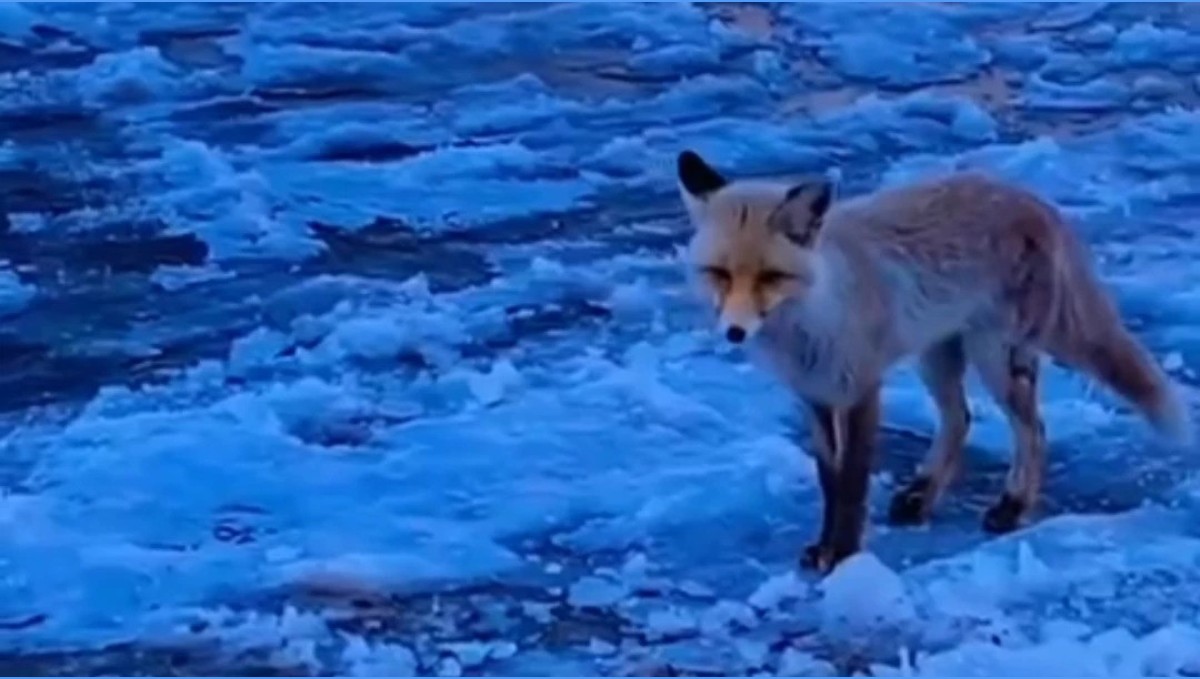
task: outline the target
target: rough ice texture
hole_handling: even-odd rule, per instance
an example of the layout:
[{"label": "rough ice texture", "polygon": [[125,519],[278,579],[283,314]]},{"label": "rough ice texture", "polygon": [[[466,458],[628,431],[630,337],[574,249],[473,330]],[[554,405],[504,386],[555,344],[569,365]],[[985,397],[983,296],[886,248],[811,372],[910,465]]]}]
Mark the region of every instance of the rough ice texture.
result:
[{"label": "rough ice texture", "polygon": [[15,272],[0,268],[0,317],[14,315],[25,309],[31,303],[37,291],[34,286],[23,283]]},{"label": "rough ice texture", "polygon": [[[972,384],[971,477],[951,490],[928,531],[884,528],[884,503],[923,453],[937,417],[910,364],[887,377],[880,470],[873,479],[870,549],[822,581],[794,569],[797,551],[816,531],[820,495],[812,460],[785,427],[797,414],[785,392],[712,334],[709,313],[685,286],[676,247],[687,234],[672,173],[675,154],[692,147],[732,174],[835,174],[845,195],[955,167],[980,167],[1029,186],[1059,205],[1097,255],[1097,268],[1136,330],[1193,399],[1200,343],[1196,248],[1200,123],[1175,72],[1195,72],[1195,31],[1184,15],[1008,3],[881,6],[830,3],[747,9],[733,22],[707,6],[315,4],[107,4],[82,8],[52,3],[0,9],[0,42],[24,66],[0,75],[0,111],[13,134],[0,149],[4,192],[0,232],[15,261],[0,270],[5,404],[24,389],[58,393],[62,408],[5,410],[0,418],[0,650],[112,658],[119,646],[217,649],[219,675],[263,668],[289,674],[814,674],[1196,674],[1199,498],[1194,452],[1160,447],[1126,407],[1060,366],[1046,362],[1041,393],[1053,463],[1042,515],[1013,537],[985,540],[976,514],[1001,489],[1009,442],[1005,416]],[[145,671],[117,659],[94,673]]]}]

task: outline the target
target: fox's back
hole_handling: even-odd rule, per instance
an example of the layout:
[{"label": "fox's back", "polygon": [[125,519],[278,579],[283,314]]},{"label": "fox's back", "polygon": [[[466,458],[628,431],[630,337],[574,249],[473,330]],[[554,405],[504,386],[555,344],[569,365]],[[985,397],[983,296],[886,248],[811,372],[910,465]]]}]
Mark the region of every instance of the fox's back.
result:
[{"label": "fox's back", "polygon": [[1069,236],[1056,210],[1028,191],[981,173],[961,172],[887,189],[841,203],[830,210],[821,235],[826,244],[848,252],[858,267],[869,268],[888,298],[901,350],[911,349],[998,311],[1017,291],[1028,290],[1048,274]]},{"label": "fox's back", "polygon": [[1055,209],[1027,190],[981,173],[960,172],[911,184],[886,189],[836,205],[827,216],[823,237],[856,242],[872,249],[877,254],[901,258],[913,265],[926,266],[949,272],[955,266],[1003,266],[1006,260],[1034,249],[1055,249],[1060,239],[1060,219]]}]

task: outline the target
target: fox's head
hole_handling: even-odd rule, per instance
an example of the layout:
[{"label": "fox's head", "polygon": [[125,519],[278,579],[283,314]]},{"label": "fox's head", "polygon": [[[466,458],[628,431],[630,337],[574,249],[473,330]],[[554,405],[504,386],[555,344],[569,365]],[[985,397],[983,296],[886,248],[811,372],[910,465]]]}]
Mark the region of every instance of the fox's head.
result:
[{"label": "fox's head", "polygon": [[719,327],[729,341],[739,343],[754,335],[774,308],[789,299],[802,298],[813,284],[820,263],[812,254],[822,220],[832,200],[832,185],[824,177],[797,183],[750,180],[729,181],[693,151],[685,151],[678,156],[677,167],[680,192],[694,228],[688,254],[693,278],[708,294],[719,315]]}]

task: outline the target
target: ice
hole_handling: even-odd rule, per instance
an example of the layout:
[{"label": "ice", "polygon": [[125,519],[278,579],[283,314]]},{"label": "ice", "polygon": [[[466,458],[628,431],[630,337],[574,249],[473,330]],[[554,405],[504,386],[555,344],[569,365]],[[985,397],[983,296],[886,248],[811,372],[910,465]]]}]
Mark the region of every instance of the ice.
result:
[{"label": "ice", "polygon": [[687,45],[675,45],[635,54],[628,59],[631,69],[651,76],[680,77],[713,70],[720,64],[720,54],[716,49]]},{"label": "ice", "polygon": [[381,92],[398,91],[416,75],[417,68],[406,56],[341,48],[300,45],[269,45],[259,44],[241,54],[248,64],[242,73],[249,83],[258,86],[285,88],[301,84],[334,87],[357,87]]},{"label": "ice", "polygon": [[728,600],[718,602],[701,613],[699,623],[701,630],[710,635],[724,634],[737,626],[748,629],[755,626],[757,619],[754,609],[741,602]]},{"label": "ice", "polygon": [[19,313],[27,308],[33,301],[37,293],[36,287],[22,282],[21,278],[13,271],[0,267],[0,317],[11,316]]},{"label": "ice", "polygon": [[1195,69],[1200,63],[1196,50],[1200,45],[1200,39],[1186,31],[1171,27],[1160,27],[1150,22],[1140,21],[1123,30],[1118,34],[1112,47],[1111,59],[1117,63],[1126,66],[1138,66],[1159,65],[1176,72],[1187,72]]},{"label": "ice", "polygon": [[1086,28],[1083,32],[1079,34],[1078,38],[1083,44],[1094,47],[1099,47],[1111,45],[1118,35],[1117,29],[1109,23],[1097,23]]},{"label": "ice", "polygon": [[1102,12],[1106,8],[1104,3],[1081,2],[1053,7],[1044,15],[1033,20],[1030,24],[1037,29],[1059,29],[1076,27],[1087,24]]},{"label": "ice", "polygon": [[[565,45],[588,45],[596,48],[637,41],[645,53],[675,42],[737,45],[737,34],[710,34],[704,14],[685,6],[656,8],[640,13],[620,9],[600,14],[592,7],[570,5],[514,14],[499,22],[485,16],[453,22],[448,26],[423,27],[410,24],[413,16],[396,16],[390,12],[344,14],[345,10],[333,10],[330,20],[342,26],[335,38],[320,30],[320,41],[312,39],[311,16],[290,16],[285,12],[268,12],[253,27],[253,39],[236,42],[237,53],[247,61],[246,77],[255,83],[277,87],[318,84],[369,88],[386,92],[403,92],[405,88],[436,84],[441,76],[435,64],[452,53],[467,70],[489,71],[488,57],[501,53],[524,59],[546,58]],[[387,53],[387,48],[403,43],[411,48],[405,53]],[[557,28],[549,33],[542,28],[548,21]],[[392,22],[381,20],[392,14]]]},{"label": "ice", "polygon": [[697,625],[695,618],[689,612],[676,608],[654,610],[647,616],[645,628],[649,638],[653,640],[681,635],[693,631]]},{"label": "ice", "polygon": [[265,655],[270,661],[299,671],[312,671],[322,665],[317,651],[330,643],[331,632],[325,621],[320,616],[299,611],[289,605],[280,614],[267,614],[236,612],[226,608],[214,610],[192,610],[185,613],[188,629],[209,629],[214,639],[221,643],[221,652],[231,655],[257,653]]},{"label": "ice", "polygon": [[968,644],[947,652],[920,659],[918,676],[993,676],[993,673],[1003,676],[1046,676],[1069,672],[1073,676],[1109,676],[1109,670],[1098,656],[1085,645],[1064,641],[1058,641],[1024,649],[1004,649],[991,644],[977,643]]},{"label": "ice", "polygon": [[1174,624],[1157,630],[1141,639],[1139,652],[1141,667],[1135,669],[1153,676],[1176,675],[1190,673],[1200,666],[1200,631],[1195,626],[1184,624]]},{"label": "ice", "polygon": [[466,377],[472,395],[483,405],[487,406],[496,404],[505,398],[506,393],[520,386],[522,379],[515,367],[509,361],[499,361],[488,369],[486,373],[472,372]]},{"label": "ice", "polygon": [[821,595],[820,605],[823,624],[840,635],[862,634],[901,625],[915,619],[916,611],[902,579],[868,551],[851,556],[820,583],[819,588]]},{"label": "ice", "polygon": [[751,640],[739,640],[736,644],[737,651],[741,659],[747,666],[756,668],[761,667],[765,664],[771,649],[767,644]]},{"label": "ice", "polygon": [[754,53],[754,70],[756,74],[774,88],[780,86],[787,81],[788,72],[783,60],[777,52],[766,50],[759,50]]},{"label": "ice", "polygon": [[571,605],[583,607],[610,606],[620,601],[629,594],[627,587],[623,583],[615,582],[602,578],[589,576],[581,579],[572,584],[568,593],[568,601]]},{"label": "ice", "polygon": [[583,180],[554,178],[561,173],[550,159],[539,156],[517,143],[480,148],[450,149],[380,166],[349,165],[345,167],[283,163],[267,166],[265,180],[300,217],[351,228],[367,225],[377,216],[397,217],[424,229],[437,225],[470,226],[515,215],[560,212],[577,204],[593,192]]},{"label": "ice", "polygon": [[614,653],[618,650],[614,645],[600,639],[592,638],[589,642],[587,648],[589,653],[599,656],[606,656]]},{"label": "ice", "polygon": [[786,648],[781,654],[778,664],[777,671],[778,676],[824,676],[833,674],[833,669],[827,662],[819,660],[809,653],[795,648]]},{"label": "ice", "polygon": [[436,676],[447,677],[457,677],[462,676],[463,668],[459,660],[452,656],[440,658],[434,669]]},{"label": "ice", "polygon": [[957,78],[987,63],[989,57],[970,39],[950,42],[938,48],[944,52],[930,54],[873,34],[862,33],[837,36],[825,51],[838,69],[850,76],[871,80],[877,80],[890,85],[910,86],[948,78]]},{"label": "ice", "polygon": [[1032,109],[1094,110],[1099,111],[1115,109],[1125,104],[1130,95],[1128,89],[1116,82],[1103,78],[1099,78],[1079,84],[1062,84],[1047,80],[1036,74],[1030,78],[1027,93],[1021,104]]},{"label": "ice", "polygon": [[1183,357],[1179,352],[1173,352],[1164,357],[1162,364],[1163,368],[1168,371],[1175,372],[1181,370],[1185,365]]},{"label": "ice", "polygon": [[[444,645],[444,650],[450,652],[465,670],[479,669],[495,652],[496,648],[492,643],[475,642],[462,642]],[[511,642],[503,642],[505,652],[511,646]]]},{"label": "ice", "polygon": [[[384,160],[427,152],[437,145],[449,142],[450,133],[403,115],[394,120],[398,113],[394,107],[364,106],[338,111],[339,115],[333,119],[310,115],[303,116],[282,114],[277,116],[277,133],[281,147],[269,156],[273,158],[307,160]],[[412,114],[420,114],[417,109]]]},{"label": "ice", "polygon": [[164,59],[158,49],[150,46],[122,53],[100,55],[87,71],[80,76],[80,91],[86,104],[99,107],[148,103],[156,99],[173,98],[176,94],[176,83],[183,71]]},{"label": "ice", "polygon": [[301,259],[320,251],[320,245],[310,236],[306,227],[296,222],[276,219],[272,205],[274,189],[263,175],[256,171],[239,171],[226,153],[198,141],[170,138],[163,143],[160,158],[144,162],[140,169],[150,194],[143,208],[161,213],[169,226],[175,229],[193,231],[209,246],[209,258],[216,261],[259,255]]},{"label": "ice", "polygon": [[[17,150],[16,146],[11,140],[7,140],[2,144],[0,144],[0,167],[7,169],[12,169],[20,166],[22,160],[21,155]],[[25,213],[13,212],[9,212],[8,217],[11,223],[14,219],[25,221],[36,221],[39,216]]]},{"label": "ice", "polygon": [[987,142],[994,141],[998,135],[996,121],[985,111],[978,107],[970,105],[962,105],[955,110],[951,125],[951,132],[961,138],[976,142]]},{"label": "ice", "polygon": [[1018,549],[1016,573],[1021,584],[1027,587],[1036,586],[1040,583],[1047,583],[1053,580],[1053,573],[1046,564],[1039,559],[1029,544],[1022,541]]},{"label": "ice", "polygon": [[236,276],[235,272],[221,271],[218,267],[208,266],[195,267],[189,266],[163,265],[155,269],[150,278],[152,283],[169,292],[181,290],[187,287],[202,284],[206,282],[229,279]]},{"label": "ice", "polygon": [[907,87],[961,79],[969,76],[990,62],[991,55],[958,27],[934,10],[922,8],[901,19],[891,7],[869,12],[859,8],[851,11],[823,10],[800,10],[793,12],[797,21],[827,33],[814,41],[831,65],[846,76],[897,87]]},{"label": "ice", "polygon": [[15,2],[5,2],[0,5],[0,36],[10,39],[22,40],[31,36],[33,27],[39,22],[37,14]]},{"label": "ice", "polygon": [[[609,674],[645,668],[672,674],[1111,675],[1196,674],[1200,575],[1194,449],[1165,446],[1113,395],[1048,359],[1039,384],[1050,455],[1044,498],[1028,525],[1009,537],[984,536],[977,514],[1001,489],[1011,443],[1005,414],[970,380],[970,462],[925,529],[886,527],[886,501],[923,453],[937,415],[909,363],[888,376],[866,549],[825,578],[796,569],[797,552],[820,532],[820,488],[795,401],[712,328],[711,310],[686,287],[674,155],[694,147],[731,174],[831,175],[843,196],[953,168],[981,168],[1029,186],[1056,204],[1097,256],[1097,269],[1130,324],[1194,403],[1197,365],[1196,181],[1200,120],[1187,105],[1198,53],[1188,13],[1152,6],[985,4],[717,6],[701,5],[111,4],[0,6],[0,114],[9,133],[0,150],[4,394],[47,403],[0,411],[0,649],[13,658],[104,657],[96,673],[132,672],[118,649],[212,649],[217,668],[184,663],[179,672],[388,675]],[[204,261],[147,260],[140,235],[201,240]]]},{"label": "ice", "polygon": [[370,644],[361,637],[352,637],[343,651],[342,659],[350,676],[417,676],[417,661],[411,650],[403,646],[391,644]]},{"label": "ice", "polygon": [[1119,629],[1107,630],[1086,640],[1056,639],[1019,649],[1004,649],[994,645],[974,644],[920,659],[921,676],[992,676],[998,673],[1015,676],[1050,675],[1066,672],[1076,676],[1169,676],[1193,667],[1197,660],[1195,648],[1196,629],[1183,625],[1173,625],[1139,638]]},{"label": "ice", "polygon": [[783,603],[803,597],[807,592],[807,587],[794,572],[788,572],[769,578],[758,586],[750,597],[748,601],[754,608],[761,610],[770,610],[778,607]]}]

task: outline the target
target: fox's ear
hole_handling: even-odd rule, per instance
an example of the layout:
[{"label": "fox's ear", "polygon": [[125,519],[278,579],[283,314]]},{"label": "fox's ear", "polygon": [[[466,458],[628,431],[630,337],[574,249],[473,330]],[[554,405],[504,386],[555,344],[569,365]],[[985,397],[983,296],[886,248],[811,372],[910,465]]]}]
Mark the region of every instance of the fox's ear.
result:
[{"label": "fox's ear", "polygon": [[726,185],[728,181],[695,152],[690,150],[685,150],[678,155],[677,162],[677,172],[680,185],[690,197],[702,200]]},{"label": "fox's ear", "polygon": [[833,185],[828,179],[819,178],[798,184],[790,188],[785,195],[783,204],[792,208],[804,210],[818,220],[825,215],[833,199]]},{"label": "fox's ear", "polygon": [[775,209],[770,218],[770,225],[798,245],[805,246],[810,245],[820,229],[824,217],[834,199],[834,187],[832,182],[825,178],[819,178],[797,184],[788,190],[782,203]]}]

